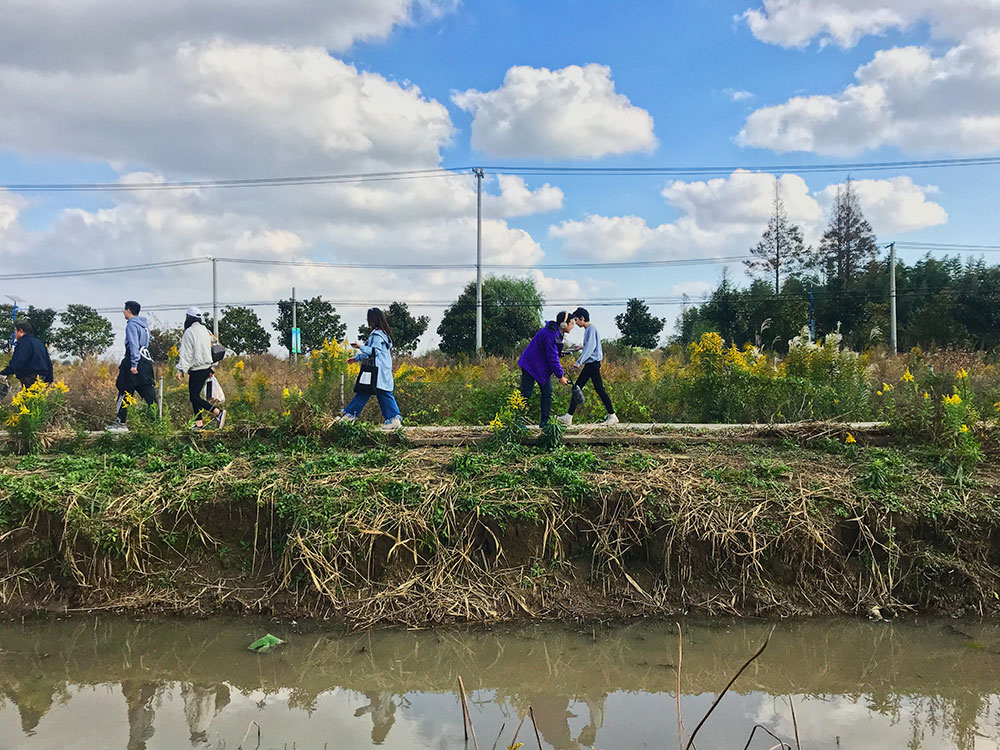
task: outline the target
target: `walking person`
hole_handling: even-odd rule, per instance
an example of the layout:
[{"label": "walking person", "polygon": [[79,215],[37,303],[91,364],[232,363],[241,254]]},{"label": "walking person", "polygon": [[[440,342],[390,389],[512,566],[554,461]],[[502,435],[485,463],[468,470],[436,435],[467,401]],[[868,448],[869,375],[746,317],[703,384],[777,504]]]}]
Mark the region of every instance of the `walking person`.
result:
[{"label": "walking person", "polygon": [[196,307],[187,308],[184,326],[184,331],[179,348],[179,359],[176,367],[178,380],[182,379],[184,372],[189,374],[188,384],[189,396],[195,415],[194,430],[199,431],[204,429],[203,414],[207,412],[214,417],[220,429],[225,425],[226,411],[214,406],[201,396],[201,391],[209,377],[213,374],[212,337],[202,321],[202,312]]},{"label": "walking person", "polygon": [[47,348],[34,334],[32,325],[27,321],[17,321],[14,325],[15,348],[10,360],[6,367],[0,371],[0,375],[5,376],[13,375],[19,380],[25,389],[39,380],[48,383],[53,383],[53,368]]},{"label": "walking person", "polygon": [[351,346],[359,351],[353,358],[354,361],[373,360],[377,371],[376,381],[372,389],[370,383],[363,385],[359,377],[359,384],[355,386],[355,395],[349,404],[343,410],[340,421],[353,422],[359,418],[364,407],[373,394],[376,398],[384,421],[382,426],[382,430],[393,430],[401,428],[401,414],[393,394],[394,384],[391,350],[392,346],[390,326],[383,311],[379,308],[373,307],[367,311],[367,323],[370,333],[365,345],[355,342]]},{"label": "walking person", "polygon": [[555,374],[563,385],[568,385],[569,381],[564,372],[559,357],[564,335],[573,329],[573,321],[568,312],[559,312],[554,321],[548,321],[534,336],[518,359],[518,364],[521,370],[520,394],[527,400],[531,395],[537,382],[540,392],[540,426],[544,428],[548,423],[551,411],[552,395],[551,377]]},{"label": "walking person", "polygon": [[[582,369],[574,384],[581,389],[589,382],[593,382],[594,388],[606,411],[607,415],[602,424],[611,426],[620,423],[604,384],[601,372],[601,363],[603,359],[603,353],[599,335],[595,326],[591,323],[589,311],[579,306],[571,315],[574,323],[584,329],[584,341],[579,357],[574,367]],[[567,413],[557,419],[565,425],[571,425],[574,413],[580,404],[572,399]]]},{"label": "walking person", "polygon": [[139,314],[142,306],[132,299],[124,303],[123,314],[126,321],[125,332],[125,351],[116,380],[116,386],[118,393],[116,418],[106,429],[112,432],[124,432],[128,430],[126,424],[128,409],[126,402],[126,394],[138,394],[150,407],[155,401],[153,362],[148,350],[150,336],[147,319]]}]

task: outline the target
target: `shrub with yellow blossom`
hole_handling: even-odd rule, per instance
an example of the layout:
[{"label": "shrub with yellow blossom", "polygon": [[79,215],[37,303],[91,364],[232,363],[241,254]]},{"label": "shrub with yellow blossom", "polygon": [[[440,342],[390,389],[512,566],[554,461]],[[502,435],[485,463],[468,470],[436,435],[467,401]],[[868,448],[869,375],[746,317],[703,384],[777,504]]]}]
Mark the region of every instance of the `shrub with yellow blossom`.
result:
[{"label": "shrub with yellow blossom", "polygon": [[344,379],[346,389],[349,370],[348,360],[356,353],[348,344],[333,340],[325,339],[322,346],[315,349],[310,353],[308,362],[311,373],[311,382],[309,386],[309,397],[315,406],[339,410],[340,406],[341,379]]},{"label": "shrub with yellow blossom", "polygon": [[522,433],[526,426],[527,420],[527,402],[518,390],[514,390],[508,396],[489,424],[489,428],[496,442],[502,444],[514,444],[520,441]]},{"label": "shrub with yellow blossom", "polygon": [[58,415],[63,404],[64,396],[70,391],[63,381],[49,384],[37,379],[35,383],[17,392],[12,399],[7,411],[5,425],[17,448],[21,453],[36,452],[42,448],[41,432],[47,426],[51,424]]}]

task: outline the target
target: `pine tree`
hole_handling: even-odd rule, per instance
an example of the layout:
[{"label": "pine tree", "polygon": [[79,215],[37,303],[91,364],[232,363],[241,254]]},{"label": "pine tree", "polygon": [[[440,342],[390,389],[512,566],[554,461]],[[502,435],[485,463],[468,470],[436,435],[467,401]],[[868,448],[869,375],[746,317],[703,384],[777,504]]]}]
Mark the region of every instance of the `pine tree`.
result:
[{"label": "pine tree", "polygon": [[871,225],[865,218],[849,177],[844,187],[838,188],[829,225],[821,240],[819,260],[828,285],[836,289],[844,290],[852,287],[868,263],[876,257],[878,250],[876,239]]},{"label": "pine tree", "polygon": [[802,269],[807,256],[807,252],[800,227],[789,222],[781,194],[780,178],[775,177],[773,212],[760,241],[750,251],[754,258],[745,261],[748,270],[762,272],[774,278],[774,290],[776,295],[780,293],[782,272],[786,277]]}]

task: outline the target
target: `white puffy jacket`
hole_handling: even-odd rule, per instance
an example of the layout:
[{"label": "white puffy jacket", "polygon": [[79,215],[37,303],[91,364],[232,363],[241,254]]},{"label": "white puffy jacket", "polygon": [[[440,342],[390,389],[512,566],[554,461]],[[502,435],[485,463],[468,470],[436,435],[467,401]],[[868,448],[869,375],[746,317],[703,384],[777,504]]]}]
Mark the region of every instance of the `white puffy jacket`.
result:
[{"label": "white puffy jacket", "polygon": [[188,372],[194,370],[204,370],[213,366],[212,353],[212,338],[206,327],[201,322],[193,322],[184,332],[179,347],[179,360],[175,368],[181,372]]}]

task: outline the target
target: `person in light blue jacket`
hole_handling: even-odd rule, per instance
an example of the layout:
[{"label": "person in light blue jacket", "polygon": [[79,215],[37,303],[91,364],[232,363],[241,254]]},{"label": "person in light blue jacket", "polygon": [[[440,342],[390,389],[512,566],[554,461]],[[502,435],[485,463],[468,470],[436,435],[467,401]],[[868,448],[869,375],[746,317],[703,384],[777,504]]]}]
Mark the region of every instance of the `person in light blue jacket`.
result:
[{"label": "person in light blue jacket", "polygon": [[[589,311],[579,306],[571,315],[575,324],[585,329],[583,346],[579,358],[574,366],[582,369],[576,381],[575,385],[582,389],[589,382],[593,382],[594,388],[608,414],[601,424],[609,426],[618,424],[618,418],[604,384],[601,372],[601,363],[603,359],[603,352],[598,331],[591,323]],[[579,404],[571,401],[567,414],[557,418],[566,426],[572,425],[573,415]]]},{"label": "person in light blue jacket", "polygon": [[[394,386],[391,351],[392,347],[390,327],[383,311],[378,308],[370,308],[367,313],[367,323],[371,332],[365,344],[353,343],[352,346],[359,352],[352,358],[356,361],[362,361],[374,357],[378,373],[375,396],[384,420],[382,429],[393,430],[401,427],[401,414],[393,394]],[[359,418],[364,407],[370,399],[370,394],[356,393],[353,399],[344,409],[340,421],[353,422]]]}]

